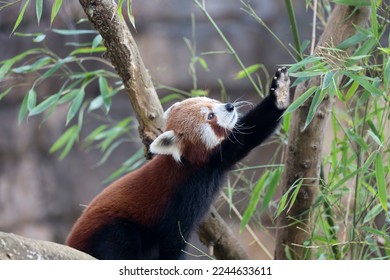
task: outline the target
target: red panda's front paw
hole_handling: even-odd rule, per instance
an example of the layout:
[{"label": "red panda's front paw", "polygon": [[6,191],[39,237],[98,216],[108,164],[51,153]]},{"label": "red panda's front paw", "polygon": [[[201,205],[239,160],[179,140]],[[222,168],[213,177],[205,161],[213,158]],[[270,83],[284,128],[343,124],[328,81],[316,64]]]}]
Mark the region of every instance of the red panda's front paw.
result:
[{"label": "red panda's front paw", "polygon": [[279,110],[283,110],[287,108],[290,103],[290,96],[289,91],[290,81],[286,67],[283,67],[278,69],[273,78],[272,81],[270,90],[270,94],[273,94],[276,98],[276,105]]}]

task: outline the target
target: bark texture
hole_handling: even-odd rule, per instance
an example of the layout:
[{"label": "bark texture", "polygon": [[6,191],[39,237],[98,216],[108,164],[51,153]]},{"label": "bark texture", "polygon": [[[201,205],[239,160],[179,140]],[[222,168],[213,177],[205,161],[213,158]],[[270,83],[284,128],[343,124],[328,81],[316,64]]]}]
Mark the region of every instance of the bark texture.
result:
[{"label": "bark texture", "polygon": [[96,260],[93,257],[70,247],[51,242],[31,239],[8,233],[0,232],[0,260]]},{"label": "bark texture", "polygon": [[[123,82],[131,102],[140,125],[139,132],[147,154],[150,143],[164,130],[165,122],[163,118],[163,110],[160,102],[152,82],[140,55],[136,44],[125,22],[120,19],[117,12],[117,6],[115,2],[111,0],[79,0],[80,3],[88,17],[89,20],[104,39],[104,44],[107,49],[107,55]],[[201,241],[208,247],[217,244],[214,248],[214,255],[221,259],[240,258],[247,258],[238,242],[222,218],[218,215],[209,215],[201,227],[200,236]]]},{"label": "bark texture", "polygon": [[147,153],[149,145],[164,129],[165,122],[162,116],[163,110],[150,77],[145,67],[141,58],[136,44],[127,26],[121,19],[117,12],[117,6],[114,0],[79,0],[89,20],[99,32],[103,38],[103,42],[107,50],[105,56],[110,59],[112,64],[121,78],[130,99],[139,123],[139,133]]},{"label": "bark texture", "polygon": [[224,222],[222,218],[214,207],[212,207],[207,219],[200,225],[199,230],[199,235],[201,242],[208,246],[212,248],[212,253],[217,259],[234,260],[245,260],[249,258],[238,241],[234,236],[233,232],[227,226]]},{"label": "bark texture", "polygon": [[[308,99],[302,106],[293,113],[289,133],[289,139],[282,186],[284,194],[291,187],[293,183],[302,178],[310,178],[304,180],[294,204],[288,213],[284,212],[279,216],[278,223],[278,228],[276,240],[275,259],[287,259],[286,245],[293,259],[304,259],[310,257],[309,251],[302,246],[303,242],[308,239],[310,232],[310,218],[309,211],[315,199],[318,187],[323,143],[327,121],[334,103],[333,99],[326,97],[318,108],[316,115],[308,127],[304,128],[306,119],[312,99]],[[369,17],[369,9],[364,7],[354,10],[354,7],[340,5],[336,5],[334,8],[323,33],[317,45],[315,52],[319,52],[322,47],[336,46],[349,37],[356,33],[354,25],[364,25],[367,21]],[[304,83],[298,85],[295,91],[295,99],[306,92],[309,88],[320,85],[321,81],[321,77],[317,76]]]}]

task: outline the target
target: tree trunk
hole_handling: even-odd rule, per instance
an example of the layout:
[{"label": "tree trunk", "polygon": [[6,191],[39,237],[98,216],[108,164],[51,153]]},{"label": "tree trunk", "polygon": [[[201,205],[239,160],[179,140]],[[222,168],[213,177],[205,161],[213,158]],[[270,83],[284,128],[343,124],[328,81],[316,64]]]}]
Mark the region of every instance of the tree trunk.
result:
[{"label": "tree trunk", "polygon": [[[303,245],[305,240],[307,240],[311,231],[310,218],[310,209],[315,199],[318,187],[321,162],[323,141],[327,122],[334,100],[327,96],[320,105],[315,116],[309,126],[304,129],[306,119],[312,99],[311,97],[298,109],[292,114],[291,126],[289,130],[289,140],[282,183],[283,193],[286,193],[293,183],[302,178],[310,178],[304,179],[294,204],[288,213],[282,212],[278,219],[278,227],[276,240],[275,259],[287,259],[286,251],[288,250],[293,259],[305,259],[310,258],[309,252]],[[320,47],[334,47],[352,35],[356,32],[354,25],[362,25],[366,23],[369,17],[369,9],[364,7],[354,11],[355,7],[340,5],[335,5],[334,9],[329,18],[328,22],[315,50],[317,53]],[[295,99],[312,87],[320,85],[321,81],[321,76],[316,76],[307,82],[299,84],[295,91]]]}]

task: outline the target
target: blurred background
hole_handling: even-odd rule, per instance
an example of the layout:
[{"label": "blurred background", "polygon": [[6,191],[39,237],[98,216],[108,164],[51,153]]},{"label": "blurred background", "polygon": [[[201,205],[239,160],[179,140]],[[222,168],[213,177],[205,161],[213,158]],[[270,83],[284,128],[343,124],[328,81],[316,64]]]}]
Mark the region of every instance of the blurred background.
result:
[{"label": "blurred background", "polygon": [[[86,204],[105,186],[104,181],[141,147],[136,128],[130,141],[122,144],[103,165],[96,165],[103,155],[96,149],[87,149],[77,145],[64,160],[59,160],[59,153],[49,154],[50,147],[65,130],[67,107],[58,107],[45,123],[41,115],[29,118],[18,125],[18,112],[27,88],[20,88],[0,101],[0,231],[15,233],[27,237],[63,243],[71,227]],[[208,20],[196,7],[193,1],[171,0],[133,0],[133,11],[136,23],[136,30],[131,28],[144,62],[156,84],[188,91],[194,86],[189,69],[191,54],[183,38],[196,41],[196,53],[226,51],[226,46]],[[241,9],[243,5],[239,0],[206,0],[207,8],[246,66],[258,63],[264,64],[271,76],[280,64],[292,63],[293,59],[266,29]],[[236,80],[235,76],[241,69],[230,54],[215,54],[203,55],[210,71],[197,67],[198,88],[209,91],[212,97],[220,99],[221,91],[220,79],[223,83],[230,100],[240,99],[258,103],[260,99],[246,79]],[[65,1],[54,23],[50,26],[50,13],[53,1],[45,0],[42,19],[38,27],[33,4],[28,9],[18,32],[46,32],[45,45],[61,57],[68,55],[72,48],[64,43],[70,40],[75,42],[92,38],[79,36],[67,37],[51,32],[50,28],[67,29],[81,28],[75,22],[86,16],[77,1]],[[34,46],[30,38],[10,35],[22,5],[17,4],[0,12],[0,61],[12,57]],[[281,40],[285,45],[292,44],[291,30],[283,1],[252,0],[250,4],[263,21]],[[251,258],[266,258],[257,247],[253,248],[252,238],[245,232],[239,233],[239,220],[225,205],[220,211],[248,251]],[[304,1],[294,1],[302,41],[310,38],[311,28],[311,9],[306,9]],[[128,97],[122,92],[114,97],[110,113],[112,119],[121,119],[133,114]],[[266,163],[273,154],[275,147],[268,145],[253,151],[245,163],[250,165]],[[81,139],[99,125],[100,119],[93,114],[86,114]],[[45,96],[45,92],[54,92],[58,90],[58,84],[45,83],[39,87],[39,96]],[[258,235],[273,253],[273,237],[258,230]],[[157,91],[161,97],[171,92],[166,89]],[[85,21],[81,27],[86,30],[93,27]],[[88,87],[87,95],[95,95],[93,87]],[[195,20],[195,33],[191,21],[192,12]],[[244,198],[243,203],[244,211],[248,201]],[[255,173],[249,173],[254,179]]]}]

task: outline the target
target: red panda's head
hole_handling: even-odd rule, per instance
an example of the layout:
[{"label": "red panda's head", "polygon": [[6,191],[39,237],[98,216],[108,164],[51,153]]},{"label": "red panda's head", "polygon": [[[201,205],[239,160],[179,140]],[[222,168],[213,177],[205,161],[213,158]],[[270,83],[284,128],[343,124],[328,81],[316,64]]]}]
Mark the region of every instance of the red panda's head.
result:
[{"label": "red panda's head", "polygon": [[179,162],[183,157],[192,162],[200,162],[206,159],[210,151],[216,147],[227,137],[229,133],[234,127],[238,119],[237,112],[233,104],[229,103],[224,103],[205,97],[195,97],[174,104],[163,114],[167,122],[166,131],[156,138],[150,146],[150,152],[157,154],[165,154],[172,155],[175,160]]}]

